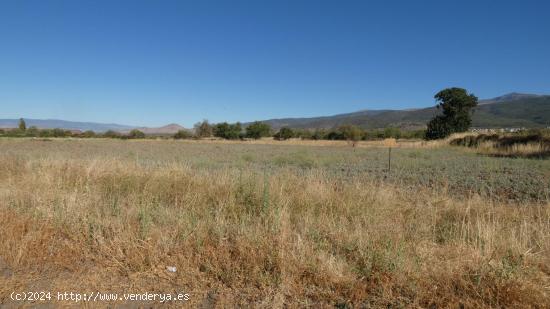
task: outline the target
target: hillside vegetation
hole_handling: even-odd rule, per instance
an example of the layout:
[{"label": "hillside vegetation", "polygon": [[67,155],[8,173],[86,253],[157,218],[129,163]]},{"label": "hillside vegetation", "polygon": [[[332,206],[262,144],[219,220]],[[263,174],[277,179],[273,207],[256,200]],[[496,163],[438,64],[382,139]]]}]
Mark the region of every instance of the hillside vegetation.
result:
[{"label": "hillside vegetation", "polygon": [[[510,94],[498,98],[481,101],[473,116],[473,126],[484,128],[523,127],[529,128],[550,126],[550,96],[545,96],[514,94]],[[285,127],[298,128],[330,128],[346,124],[351,124],[359,126],[365,129],[372,129],[389,127],[412,128],[424,128],[427,122],[439,111],[434,107],[411,110],[383,110],[363,111],[326,117],[304,118],[272,119],[264,121],[275,128]]]}]

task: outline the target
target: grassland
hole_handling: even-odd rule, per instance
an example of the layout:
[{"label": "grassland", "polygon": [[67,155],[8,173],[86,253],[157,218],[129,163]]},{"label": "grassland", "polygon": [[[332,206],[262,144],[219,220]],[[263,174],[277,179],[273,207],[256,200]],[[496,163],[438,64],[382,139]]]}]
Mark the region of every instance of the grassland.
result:
[{"label": "grassland", "polygon": [[[372,144],[352,148],[344,142],[315,146],[292,143],[263,143],[180,141],[62,140],[0,139],[0,304],[13,304],[7,297],[12,290],[92,291],[190,292],[188,306],[321,307],[485,307],[547,307],[550,302],[550,160],[486,157],[460,147],[409,144],[392,150],[392,168],[388,172],[388,149]],[[177,273],[166,272],[166,266],[177,266]]]}]

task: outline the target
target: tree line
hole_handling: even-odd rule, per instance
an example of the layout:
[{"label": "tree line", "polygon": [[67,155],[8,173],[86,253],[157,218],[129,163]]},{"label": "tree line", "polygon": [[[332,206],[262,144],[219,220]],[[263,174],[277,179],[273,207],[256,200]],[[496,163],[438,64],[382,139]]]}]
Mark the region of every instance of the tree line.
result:
[{"label": "tree line", "polygon": [[[366,130],[354,125],[344,125],[330,129],[295,129],[284,127],[278,130],[273,130],[269,124],[257,121],[245,126],[240,123],[210,123],[207,119],[196,124],[193,131],[187,130],[181,130],[171,136],[175,139],[187,139],[218,138],[230,140],[259,139],[266,137],[272,137],[277,140],[287,140],[293,138],[309,140],[348,140],[353,141],[382,139],[386,138],[407,139],[419,139],[424,137],[425,130],[402,130],[398,128],[390,127],[383,129]],[[0,136],[11,137],[29,137],[52,138],[72,137],[79,138],[107,138],[130,139],[140,139],[150,137],[138,129],[134,129],[125,134],[111,130],[100,133],[89,130],[81,132],[76,130],[69,130],[57,128],[51,129],[40,129],[34,126],[27,127],[24,119],[20,119],[18,129],[0,129]],[[171,137],[165,135],[152,137]]]},{"label": "tree line", "polygon": [[[284,127],[274,131],[269,124],[259,121],[244,126],[240,123],[229,123],[225,122],[212,124],[205,120],[196,124],[193,132],[182,130],[171,136],[176,139],[195,139],[216,137],[229,140],[246,139],[259,139],[265,137],[272,137],[277,140],[284,140],[295,138],[314,140],[345,140],[355,142],[362,140],[372,140],[389,138],[402,139],[439,139],[447,137],[452,133],[463,132],[469,129],[471,125],[471,115],[478,102],[478,98],[464,89],[455,87],[442,90],[435,95],[438,110],[442,111],[427,124],[427,130],[402,130],[396,127],[389,127],[382,129],[366,130],[354,125],[343,125],[330,129],[295,129]],[[34,127],[27,128],[24,119],[20,119],[18,129],[0,129],[0,136],[19,137],[68,137],[91,138],[95,137],[102,138],[137,139],[146,138],[145,133],[137,129],[133,129],[129,133],[125,134],[110,130],[102,133],[97,133],[91,130],[82,132],[60,129],[40,129]]]},{"label": "tree line", "polygon": [[194,129],[195,135],[183,132],[176,134],[175,138],[203,138],[216,137],[230,140],[245,139],[259,139],[263,137],[272,137],[277,140],[285,140],[295,138],[314,140],[371,140],[388,138],[405,139],[419,139],[424,138],[426,130],[402,130],[396,127],[390,127],[383,129],[376,129],[366,130],[360,127],[353,125],[344,125],[329,129],[295,129],[287,127],[283,127],[277,130],[273,130],[269,124],[258,121],[252,123],[245,127],[240,123],[231,124],[226,122],[214,124],[209,123],[207,119],[194,125]]},{"label": "tree line", "polygon": [[20,119],[19,122],[18,127],[14,129],[0,129],[0,136],[9,137],[29,137],[52,138],[72,137],[83,138],[109,138],[132,139],[138,139],[147,137],[142,131],[136,129],[132,130],[126,134],[121,133],[113,130],[109,130],[101,133],[97,133],[91,130],[84,131],[63,129],[59,128],[47,129],[38,128],[35,126],[27,127],[26,123],[24,119]]}]

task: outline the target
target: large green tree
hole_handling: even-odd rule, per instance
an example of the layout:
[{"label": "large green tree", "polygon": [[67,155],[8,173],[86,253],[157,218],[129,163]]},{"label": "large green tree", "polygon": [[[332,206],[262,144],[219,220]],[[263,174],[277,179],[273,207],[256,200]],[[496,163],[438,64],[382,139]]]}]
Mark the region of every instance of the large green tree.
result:
[{"label": "large green tree", "polygon": [[464,89],[455,87],[445,89],[437,93],[434,97],[438,103],[437,108],[443,112],[439,115],[435,116],[428,124],[426,134],[426,139],[437,139],[444,138],[453,133],[467,131],[471,125],[471,115],[478,102],[478,98]]}]

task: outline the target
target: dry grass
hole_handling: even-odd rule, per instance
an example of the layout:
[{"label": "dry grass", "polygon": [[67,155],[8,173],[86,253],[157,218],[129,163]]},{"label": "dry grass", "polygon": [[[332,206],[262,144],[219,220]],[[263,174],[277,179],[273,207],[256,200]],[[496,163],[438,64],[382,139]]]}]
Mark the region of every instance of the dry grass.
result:
[{"label": "dry grass", "polygon": [[530,158],[544,158],[550,156],[550,136],[544,131],[531,134],[524,133],[508,134],[494,134],[490,135],[480,134],[468,134],[460,136],[453,136],[447,140],[452,145],[457,145],[466,146],[481,154],[499,157]]},{"label": "dry grass", "polygon": [[550,153],[550,145],[539,143],[514,144],[507,147],[500,147],[494,142],[484,142],[476,147],[479,153],[493,156],[514,157],[531,157],[531,158],[548,156]]},{"label": "dry grass", "polygon": [[[351,147],[351,142],[342,140],[305,140],[298,138],[293,138],[286,140],[277,140],[270,137],[254,140],[247,140],[243,141],[237,140],[229,140],[214,138],[208,139],[194,140],[190,139],[186,140],[182,140],[179,142],[192,144],[196,143],[207,144],[238,144],[261,145],[294,146],[338,147]],[[362,148],[374,148],[372,147],[386,148],[389,146],[399,148],[418,148],[433,147],[448,144],[446,143],[439,143],[436,141],[429,141],[406,139],[399,140],[396,142],[392,137],[391,139],[364,141],[358,141],[355,143],[355,147]]]},{"label": "dry grass", "polygon": [[[353,175],[346,179],[332,177],[321,169],[298,170],[283,168],[266,172],[244,168],[201,169],[183,162],[165,162],[161,164],[145,164],[119,158],[77,158],[46,154],[40,157],[4,154],[0,159],[0,304],[8,302],[6,295],[14,289],[80,290],[191,292],[190,305],[277,307],[335,306],[408,307],[516,307],[547,307],[550,301],[550,206],[547,200],[532,204],[525,202],[507,205],[476,195],[458,199],[434,189],[396,187],[361,175]],[[166,265],[177,265],[177,274],[166,273]],[[3,146],[22,147],[4,142]]]}]

